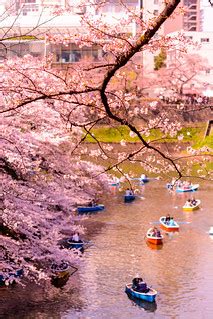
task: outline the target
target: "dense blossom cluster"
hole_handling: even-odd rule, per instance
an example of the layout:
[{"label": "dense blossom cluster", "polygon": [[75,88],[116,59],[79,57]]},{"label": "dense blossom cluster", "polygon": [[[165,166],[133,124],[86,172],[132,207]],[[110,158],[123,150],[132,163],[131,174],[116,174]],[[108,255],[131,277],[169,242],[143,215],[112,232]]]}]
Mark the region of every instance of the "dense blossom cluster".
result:
[{"label": "dense blossom cluster", "polygon": [[53,262],[58,262],[65,260],[71,263],[76,259],[76,255],[66,249],[60,249],[59,243],[67,234],[71,235],[76,230],[83,234],[83,229],[76,224],[74,215],[77,205],[87,204],[101,189],[106,183],[103,176],[96,177],[102,170],[101,168],[80,160],[79,156],[70,156],[75,145],[75,132],[68,132],[59,119],[56,112],[38,104],[33,106],[35,109],[18,111],[15,115],[5,116],[2,131],[1,143],[3,147],[3,153],[1,157],[2,182],[0,227],[1,227],[0,241],[1,253],[1,270],[6,273],[22,268],[25,274],[37,280],[47,278],[51,272],[50,267]]}]

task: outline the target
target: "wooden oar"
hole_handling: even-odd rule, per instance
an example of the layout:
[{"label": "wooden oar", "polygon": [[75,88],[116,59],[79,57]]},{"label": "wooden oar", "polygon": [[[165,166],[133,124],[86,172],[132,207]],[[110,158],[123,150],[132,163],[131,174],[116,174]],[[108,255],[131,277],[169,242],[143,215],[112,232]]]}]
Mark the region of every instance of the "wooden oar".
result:
[{"label": "wooden oar", "polygon": [[[176,223],[181,224],[189,224],[192,222],[185,221],[181,221],[175,220]],[[150,222],[150,224],[154,224],[158,225],[161,224],[160,221],[152,221],[154,222]]]},{"label": "wooden oar", "polygon": [[145,199],[145,197],[138,195],[133,195],[136,197],[143,200]]},{"label": "wooden oar", "polygon": [[190,224],[192,222],[184,221],[175,221],[179,224]]}]

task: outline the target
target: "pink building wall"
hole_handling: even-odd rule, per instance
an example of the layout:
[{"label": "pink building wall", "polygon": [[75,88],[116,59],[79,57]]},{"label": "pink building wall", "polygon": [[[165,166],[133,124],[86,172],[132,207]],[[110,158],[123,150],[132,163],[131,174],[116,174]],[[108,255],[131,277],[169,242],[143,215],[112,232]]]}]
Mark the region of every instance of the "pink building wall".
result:
[{"label": "pink building wall", "polygon": [[179,8],[184,6],[187,10],[185,14],[183,15],[175,15],[174,18],[170,18],[165,22],[164,27],[164,33],[167,34],[173,32],[182,30],[187,31],[201,31],[202,27],[201,22],[201,17],[200,0],[182,0],[179,6],[178,5]]}]

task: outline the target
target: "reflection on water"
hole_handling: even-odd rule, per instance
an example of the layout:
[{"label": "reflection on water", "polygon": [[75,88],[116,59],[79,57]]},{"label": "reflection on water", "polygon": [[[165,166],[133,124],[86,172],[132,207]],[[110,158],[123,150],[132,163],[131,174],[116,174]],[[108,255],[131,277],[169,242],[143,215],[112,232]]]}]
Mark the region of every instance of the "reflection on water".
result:
[{"label": "reflection on water", "polygon": [[[99,214],[91,215],[87,221],[90,226],[94,223],[100,226],[89,232],[93,244],[85,252],[81,259],[81,265],[79,270],[70,281],[72,285],[72,290],[65,286],[51,302],[46,302],[44,294],[39,295],[40,300],[33,304],[33,317],[25,309],[25,316],[22,306],[22,318],[26,318],[101,319],[128,319],[155,318],[208,319],[213,318],[213,304],[212,300],[213,292],[213,242],[207,232],[213,223],[213,215],[212,186],[203,184],[195,196],[202,200],[202,209],[190,213],[182,211],[182,207],[186,200],[186,194],[170,194],[162,182],[154,181],[143,187],[144,200],[136,199],[132,204],[124,204],[122,194],[117,188],[103,201],[107,209]],[[164,236],[164,243],[162,247],[148,245],[144,237],[151,224],[158,223],[160,217],[170,213],[180,224],[179,232],[169,233],[162,231]],[[125,292],[125,285],[133,279],[136,275],[140,275],[146,282],[158,291],[155,305],[144,301],[134,300],[129,300]],[[22,294],[13,290],[14,295],[19,296],[19,307],[23,301]],[[9,314],[12,308],[11,305],[5,313]],[[8,303],[8,299],[4,298],[4,305]],[[11,316],[9,318],[20,318]],[[205,287],[205,294],[202,288]]]},{"label": "reflection on water", "polygon": [[147,241],[146,240],[146,244],[150,249],[155,250],[161,250],[163,248],[163,244],[158,245],[160,244],[156,245],[154,244]]},{"label": "reflection on water", "polygon": [[135,305],[139,307],[139,308],[143,308],[145,311],[150,312],[155,312],[157,308],[157,303],[155,302],[151,302],[153,303],[143,300],[141,300],[137,298],[135,298],[131,295],[127,293],[126,293],[128,297],[132,302],[132,305],[135,306]]}]

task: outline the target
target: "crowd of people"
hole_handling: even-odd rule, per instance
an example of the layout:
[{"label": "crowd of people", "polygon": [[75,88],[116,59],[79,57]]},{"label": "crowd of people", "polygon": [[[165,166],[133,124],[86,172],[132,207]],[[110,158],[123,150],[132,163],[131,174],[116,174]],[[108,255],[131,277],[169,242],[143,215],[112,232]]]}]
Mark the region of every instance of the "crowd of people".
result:
[{"label": "crowd of people", "polygon": [[189,94],[191,95],[184,95],[180,97],[174,96],[166,97],[162,95],[159,97],[162,102],[168,104],[181,104],[181,103],[193,105],[197,104],[199,105],[203,104],[205,105],[209,103],[210,102],[210,98],[207,96],[202,96],[194,94]]}]

